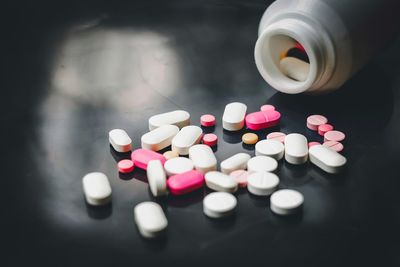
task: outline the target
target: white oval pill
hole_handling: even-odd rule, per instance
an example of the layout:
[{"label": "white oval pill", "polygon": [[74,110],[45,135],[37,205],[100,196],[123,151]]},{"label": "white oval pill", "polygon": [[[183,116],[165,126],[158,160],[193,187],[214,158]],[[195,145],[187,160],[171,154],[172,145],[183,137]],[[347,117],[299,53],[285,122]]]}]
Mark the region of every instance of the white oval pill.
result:
[{"label": "white oval pill", "polygon": [[149,202],[143,202],[135,206],[134,211],[134,216],[135,222],[141,235],[146,238],[153,238],[159,236],[166,228],[168,224],[167,218],[166,218],[164,213],[160,205],[154,202],[147,201]]},{"label": "white oval pill", "polygon": [[294,57],[286,57],[281,60],[280,61],[280,68],[281,72],[290,78],[294,79],[294,80],[302,82],[306,80],[308,76],[310,67],[310,64]]},{"label": "white oval pill", "polygon": [[323,170],[329,173],[337,173],[341,171],[345,165],[347,160],[346,159],[346,158],[337,152],[323,145],[314,145],[309,149],[309,153],[310,161],[314,164],[319,167]]},{"label": "white oval pill", "polygon": [[205,180],[207,187],[208,187],[213,190],[217,191],[226,192],[232,193],[237,191],[238,185],[236,181],[229,176],[223,173],[216,171],[212,171],[205,174]]},{"label": "white oval pill", "polygon": [[210,171],[215,171],[217,168],[217,160],[211,148],[207,145],[201,144],[200,144],[192,146],[189,150],[189,158],[193,161],[194,167],[195,169],[204,174]]},{"label": "white oval pill", "polygon": [[174,136],[179,132],[179,128],[177,126],[173,125],[163,125],[145,134],[141,137],[141,145],[143,149],[153,150],[154,151],[158,151],[163,149],[171,145],[171,142]]},{"label": "white oval pill", "polygon": [[203,200],[203,210],[205,214],[209,217],[214,218],[220,218],[225,217],[231,215],[234,211],[237,205],[237,201],[235,197],[232,194],[224,192],[215,192],[208,194]]},{"label": "white oval pill", "polygon": [[149,184],[150,189],[154,197],[165,195],[166,195],[167,191],[166,178],[166,174],[163,166],[160,160],[151,160],[148,162],[147,169],[147,176]]},{"label": "white oval pill", "polygon": [[276,160],[273,158],[266,156],[256,156],[252,158],[247,162],[247,167],[248,171],[252,172],[253,171],[264,171],[271,172],[277,169],[278,164]]},{"label": "white oval pill", "polygon": [[186,126],[181,129],[178,133],[172,140],[171,144],[171,148],[174,152],[175,151],[181,155],[188,155],[190,147],[200,142],[200,141],[202,137],[202,130],[200,127],[191,125],[190,126]]},{"label": "white oval pill", "polygon": [[267,140],[262,140],[258,142],[255,146],[255,155],[258,156],[268,156],[278,160],[282,159],[284,155],[284,147],[283,143],[280,142],[275,140],[269,139],[265,139]]},{"label": "white oval pill", "polygon": [[232,102],[234,103],[227,104],[224,111],[222,121],[223,119],[223,127],[225,130],[232,131],[237,131],[243,128],[247,107],[245,104],[237,102]]},{"label": "white oval pill", "polygon": [[271,195],[270,202],[270,207],[273,212],[280,215],[289,215],[297,212],[301,210],[304,200],[304,199],[303,195],[299,192],[294,190],[288,189],[283,189],[275,192]]},{"label": "white oval pill", "polygon": [[178,157],[167,160],[164,165],[164,168],[168,176],[171,176],[193,170],[194,166],[192,160],[184,157]]},{"label": "white oval pill", "polygon": [[248,160],[252,157],[249,154],[245,153],[238,153],[221,162],[220,167],[222,172],[226,174],[228,174],[236,170],[244,170],[247,168],[247,164]]},{"label": "white oval pill", "polygon": [[279,184],[279,180],[278,176],[273,173],[264,171],[257,171],[259,172],[254,172],[249,175],[247,181],[248,182],[247,187],[249,191],[250,192],[255,195],[262,196],[267,196],[272,194],[277,188]]},{"label": "white oval pill", "polygon": [[285,157],[286,161],[292,164],[302,164],[306,162],[308,158],[308,143],[306,137],[300,134],[296,133],[291,133],[293,134],[288,134],[285,138]]},{"label": "white oval pill", "polygon": [[109,141],[113,148],[118,152],[127,152],[131,150],[131,145],[132,141],[128,134],[124,130],[120,129],[114,129],[109,132]]},{"label": "white oval pill", "polygon": [[176,110],[174,111],[168,112],[160,114],[155,115],[149,118],[149,129],[150,131],[155,129],[163,125],[175,125],[181,128],[190,124],[190,115],[187,111],[181,110]]},{"label": "white oval pill", "polygon": [[82,180],[83,185],[83,189],[87,203],[91,205],[105,205],[111,201],[111,196],[112,190],[108,179],[106,175],[100,172],[93,172],[85,175]]}]

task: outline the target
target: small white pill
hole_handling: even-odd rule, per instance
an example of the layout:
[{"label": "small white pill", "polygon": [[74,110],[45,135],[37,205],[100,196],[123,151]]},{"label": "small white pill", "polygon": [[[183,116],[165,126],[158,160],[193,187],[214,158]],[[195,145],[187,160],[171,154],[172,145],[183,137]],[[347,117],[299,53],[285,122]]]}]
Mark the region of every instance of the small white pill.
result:
[{"label": "small white pill", "polygon": [[131,150],[131,145],[132,141],[131,139],[125,131],[121,129],[114,129],[109,132],[109,141],[113,148],[118,152],[127,152]]},{"label": "small white pill", "polygon": [[264,171],[259,171],[251,173],[248,177],[248,182],[247,187],[249,191],[250,192],[255,195],[262,196],[267,196],[272,194],[277,188],[280,180],[276,174]]},{"label": "small white pill", "polygon": [[236,192],[238,188],[238,185],[236,181],[229,176],[223,173],[216,171],[212,171],[205,174],[205,180],[207,187],[215,191],[225,192],[232,193]]},{"label": "small white pill", "polygon": [[310,64],[294,57],[284,57],[280,62],[280,68],[281,72],[290,78],[301,82],[306,81],[307,78],[309,73],[310,65]]},{"label": "small white pill", "polygon": [[292,164],[296,164],[296,165],[305,163],[307,161],[308,157],[308,143],[306,137],[300,134],[296,133],[291,133],[293,134],[288,134],[285,138],[285,157],[286,161]]},{"label": "small white pill", "polygon": [[270,202],[270,207],[273,212],[280,215],[288,215],[293,214],[300,211],[302,207],[304,200],[304,199],[303,195],[299,192],[294,190],[288,189],[283,189],[275,192],[271,195]]},{"label": "small white pill", "polygon": [[160,205],[154,202],[143,202],[135,206],[134,211],[134,216],[135,222],[141,235],[146,238],[154,238],[162,234],[167,227],[168,223],[167,219]]},{"label": "small white pill", "polygon": [[334,150],[322,145],[314,145],[316,146],[312,146],[309,150],[309,153],[310,161],[314,164],[319,167],[323,170],[327,172],[332,174],[340,172],[342,170],[346,163],[346,158]]},{"label": "small white pill", "polygon": [[255,155],[258,156],[268,156],[278,160],[282,159],[284,155],[284,147],[283,143],[275,140],[269,139],[265,139],[267,140],[262,140],[258,142],[255,146]]},{"label": "small white pill", "polygon": [[164,168],[168,176],[171,176],[193,170],[194,166],[192,160],[184,157],[178,157],[167,160],[164,165]]},{"label": "small white pill", "polygon": [[189,158],[193,161],[194,167],[195,169],[204,174],[210,171],[215,171],[217,168],[217,160],[211,148],[207,145],[202,144],[198,144],[193,146],[189,149]]},{"label": "small white pill", "polygon": [[164,168],[160,160],[151,160],[148,162],[147,169],[147,176],[149,184],[150,189],[154,197],[162,196],[167,194],[166,175]]},{"label": "small white pill", "polygon": [[181,129],[178,133],[172,140],[171,145],[172,151],[175,151],[181,155],[188,155],[190,147],[200,142],[200,141],[202,137],[202,130],[200,127],[191,125],[190,126],[186,126]]},{"label": "small white pill", "polygon": [[141,137],[141,145],[143,149],[153,150],[154,151],[158,151],[163,149],[171,145],[171,142],[174,136],[179,132],[179,128],[177,126],[173,125],[163,125],[145,134]]},{"label": "small white pill", "polygon": [[254,171],[264,171],[271,172],[276,170],[278,165],[277,161],[275,159],[268,156],[256,156],[252,158],[247,162],[247,170],[251,172]]},{"label": "small white pill", "polygon": [[224,111],[222,121],[223,119],[223,127],[225,130],[232,131],[237,131],[243,128],[247,107],[245,104],[237,102],[232,102],[234,103],[227,104]]},{"label": "small white pill", "polygon": [[160,114],[155,115],[149,118],[149,129],[150,131],[155,129],[163,125],[175,125],[181,128],[190,124],[190,115],[187,111],[181,110],[176,110],[174,111],[168,112]]},{"label": "small white pill", "polygon": [[211,218],[220,218],[225,217],[230,215],[234,212],[237,205],[237,201],[235,197],[232,194],[224,192],[215,192],[208,194],[203,200],[203,210],[205,214],[206,215]]},{"label": "small white pill", "polygon": [[83,185],[83,189],[87,203],[91,205],[105,205],[111,201],[111,196],[112,190],[108,179],[106,175],[100,172],[93,172],[85,175],[82,180]]},{"label": "small white pill", "polygon": [[245,153],[238,153],[221,162],[220,167],[222,172],[226,174],[230,174],[232,172],[236,170],[244,170],[247,168],[247,164],[248,160],[252,157],[249,154]]}]

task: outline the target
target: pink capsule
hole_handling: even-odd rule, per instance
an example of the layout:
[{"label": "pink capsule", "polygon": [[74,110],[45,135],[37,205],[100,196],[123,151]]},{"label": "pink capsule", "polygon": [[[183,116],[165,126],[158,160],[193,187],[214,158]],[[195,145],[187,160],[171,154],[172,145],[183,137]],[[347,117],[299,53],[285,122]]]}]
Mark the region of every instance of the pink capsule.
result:
[{"label": "pink capsule", "polygon": [[319,125],[318,128],[318,134],[322,136],[324,136],[325,133],[329,131],[331,131],[335,128],[332,125],[328,124],[321,124],[323,125]]},{"label": "pink capsule", "polygon": [[209,134],[205,134],[202,139],[203,144],[210,146],[215,146],[217,143],[218,139],[217,135],[210,133]]},{"label": "pink capsule", "polygon": [[275,110],[275,107],[272,105],[267,104],[265,105],[264,105],[260,107],[260,111],[270,111]]},{"label": "pink capsule", "polygon": [[268,139],[270,139],[278,141],[282,143],[284,143],[284,142],[286,135],[285,133],[279,132],[273,132],[269,133],[266,137]]},{"label": "pink capsule", "polygon": [[321,115],[312,115],[307,118],[307,128],[309,128],[311,130],[317,131],[319,125],[326,124],[328,121],[329,120],[325,117]]},{"label": "pink capsule", "polygon": [[119,161],[117,165],[118,167],[119,172],[124,173],[129,173],[133,171],[134,167],[134,163],[133,161],[128,159],[124,159],[124,160]]},{"label": "pink capsule", "polygon": [[160,160],[162,164],[164,164],[166,160],[164,156],[162,154],[155,152],[151,150],[141,149],[137,149],[132,152],[131,157],[132,161],[133,161],[135,166],[142,169],[147,170],[147,165],[150,160]]},{"label": "pink capsule", "polygon": [[185,194],[200,188],[203,187],[204,183],[204,175],[200,172],[196,170],[192,170],[186,172],[169,177],[167,181],[167,185],[170,191],[173,195],[180,195]]},{"label": "pink capsule", "polygon": [[242,188],[247,186],[247,181],[248,177],[250,174],[251,173],[245,170],[236,170],[232,172],[228,175],[231,177],[238,183],[239,187],[243,187]]},{"label": "pink capsule", "polygon": [[308,148],[309,148],[316,145],[322,145],[318,142],[309,142],[308,144]]},{"label": "pink capsule", "polygon": [[328,147],[336,151],[337,152],[341,152],[344,148],[343,144],[339,143],[341,142],[333,141],[327,141],[323,143],[323,147],[324,146]]},{"label": "pink capsule", "polygon": [[278,111],[272,110],[270,111],[261,111],[248,114],[245,119],[247,128],[251,129],[252,130],[259,130],[275,126],[279,123],[281,115]]},{"label": "pink capsule", "polygon": [[210,127],[215,125],[216,120],[214,116],[210,114],[205,114],[200,117],[200,122],[202,126],[206,127]]},{"label": "pink capsule", "polygon": [[333,130],[334,131],[329,131],[324,134],[324,141],[335,141],[340,142],[344,140],[345,138],[345,134],[339,131]]}]

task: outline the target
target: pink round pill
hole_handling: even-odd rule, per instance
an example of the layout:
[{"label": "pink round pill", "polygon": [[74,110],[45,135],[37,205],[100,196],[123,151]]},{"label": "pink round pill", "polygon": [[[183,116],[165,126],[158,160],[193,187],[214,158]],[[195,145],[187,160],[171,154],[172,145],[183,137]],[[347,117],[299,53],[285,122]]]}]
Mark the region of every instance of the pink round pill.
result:
[{"label": "pink round pill", "polygon": [[345,138],[345,134],[339,131],[335,130],[331,131],[329,131],[324,134],[324,141],[335,141],[340,142],[344,140]]},{"label": "pink round pill", "polygon": [[317,131],[319,125],[326,124],[328,121],[329,120],[325,117],[321,115],[312,115],[307,118],[307,128],[309,128],[311,130]]},{"label": "pink round pill", "polygon": [[210,146],[215,146],[217,143],[218,139],[217,135],[210,133],[209,134],[205,134],[202,139],[203,144]]},{"label": "pink round pill", "polygon": [[268,111],[275,110],[275,107],[272,105],[267,104],[260,107],[261,112],[262,111]]},{"label": "pink round pill", "polygon": [[266,137],[268,139],[270,139],[278,141],[282,143],[284,143],[284,142],[286,135],[285,133],[279,132],[273,132],[269,133]]},{"label": "pink round pill", "polygon": [[244,170],[237,170],[232,172],[228,175],[232,178],[237,182],[239,187],[245,187],[247,186],[247,182],[249,174],[251,174],[248,171]]},{"label": "pink round pill", "polygon": [[327,141],[323,143],[323,147],[324,146],[328,147],[336,151],[337,152],[341,152],[344,148],[343,144],[339,143],[341,142],[333,141]]},{"label": "pink round pill", "polygon": [[308,144],[308,148],[309,148],[316,145],[322,145],[318,142],[309,142]]},{"label": "pink round pill", "polygon": [[215,125],[216,120],[214,116],[210,114],[205,114],[200,117],[200,122],[202,126],[206,127],[210,127]]},{"label": "pink round pill", "polygon": [[328,124],[321,124],[323,125],[319,125],[318,128],[318,134],[322,136],[324,136],[325,133],[329,131],[331,131],[335,128],[332,125]]},{"label": "pink round pill", "polygon": [[134,164],[132,160],[126,159],[119,161],[117,165],[118,165],[118,168],[119,172],[124,173],[128,173],[132,172],[134,168]]}]

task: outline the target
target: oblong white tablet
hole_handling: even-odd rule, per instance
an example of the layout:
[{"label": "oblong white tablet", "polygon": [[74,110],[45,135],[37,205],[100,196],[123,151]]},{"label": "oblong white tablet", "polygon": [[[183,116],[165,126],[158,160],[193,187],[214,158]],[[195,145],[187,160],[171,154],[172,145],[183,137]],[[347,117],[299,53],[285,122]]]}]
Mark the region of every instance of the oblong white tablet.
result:
[{"label": "oblong white tablet", "polygon": [[280,215],[288,215],[293,214],[300,211],[302,207],[304,200],[304,199],[303,195],[299,192],[294,190],[288,189],[283,189],[275,192],[271,195],[270,202],[270,207],[273,212]]},{"label": "oblong white tablet", "polygon": [[278,160],[282,159],[284,155],[284,147],[283,143],[276,140],[268,139],[264,140],[262,140],[256,143],[255,148],[255,155],[258,156],[268,156]]},{"label": "oblong white tablet", "polygon": [[150,131],[163,125],[175,125],[181,128],[190,124],[190,115],[187,111],[181,110],[177,110],[173,111],[160,114],[155,115],[149,118],[149,129]]},{"label": "oblong white tablet", "polygon": [[228,174],[236,170],[244,170],[247,168],[247,164],[248,160],[252,157],[249,154],[245,153],[238,153],[221,162],[220,167],[222,172],[226,174]]},{"label": "oblong white tablet", "polygon": [[229,176],[223,173],[216,171],[212,171],[205,174],[205,180],[207,187],[215,191],[225,192],[232,193],[236,192],[238,188],[238,185],[236,181]]},{"label": "oblong white tablet", "polygon": [[202,130],[199,126],[189,125],[191,126],[186,126],[181,129],[178,133],[172,140],[171,145],[171,149],[181,155],[188,155],[190,147],[200,142],[202,135]]},{"label": "oblong white tablet", "polygon": [[280,68],[281,72],[290,78],[294,79],[294,80],[302,82],[306,80],[308,76],[310,67],[310,64],[294,57],[284,57],[280,62]]},{"label": "oblong white tablet", "polygon": [[214,218],[220,218],[232,215],[237,205],[237,202],[236,197],[229,193],[223,192],[214,192],[209,194],[203,199],[203,210],[205,214],[209,217]]},{"label": "oblong white tablet", "polygon": [[332,174],[337,173],[341,171],[345,165],[347,161],[346,158],[337,152],[325,146],[321,145],[314,145],[316,146],[312,146],[309,150],[309,153],[310,161],[314,164],[319,167],[323,170],[327,172]]},{"label": "oblong white tablet", "polygon": [[215,171],[217,168],[217,160],[210,146],[202,144],[198,144],[191,147],[190,146],[189,153],[189,158],[193,161],[194,167],[195,169],[204,174],[210,171]]},{"label": "oblong white tablet", "polygon": [[106,175],[100,172],[93,172],[85,175],[82,180],[85,198],[88,204],[97,206],[98,205],[105,205],[111,201],[111,196],[112,192],[110,184],[108,179]]},{"label": "oblong white tablet", "polygon": [[166,175],[164,168],[160,160],[151,160],[148,162],[147,169],[147,176],[149,184],[150,190],[155,197],[161,196],[167,194]]},{"label": "oblong white tablet", "polygon": [[249,191],[250,192],[255,195],[262,196],[267,196],[272,194],[277,188],[279,184],[279,180],[278,176],[273,173],[264,171],[258,171],[252,173],[248,176],[247,183],[248,181],[247,187]]},{"label": "oblong white tablet", "polygon": [[110,131],[109,132],[109,141],[113,148],[118,152],[127,152],[131,150],[131,145],[132,141],[128,134],[124,130],[120,129],[114,129]]},{"label": "oblong white tablet", "polygon": [[247,107],[245,104],[238,102],[232,102],[234,103],[227,104],[224,111],[222,121],[223,119],[223,125],[222,125],[225,130],[232,131],[237,131],[243,128]]},{"label": "oblong white tablet", "polygon": [[162,209],[160,205],[154,202],[147,201],[149,202],[143,202],[135,206],[134,211],[134,216],[135,222],[141,235],[146,238],[153,238],[159,236],[167,228],[168,222]]},{"label": "oblong white tablet", "polygon": [[286,135],[285,140],[285,157],[286,161],[292,164],[302,164],[306,162],[308,158],[308,144],[307,140],[305,136],[297,133],[294,133]]},{"label": "oblong white tablet", "polygon": [[277,161],[275,159],[268,156],[256,156],[252,158],[247,162],[247,167],[248,171],[264,171],[271,172],[276,170],[278,165]]},{"label": "oblong white tablet", "polygon": [[164,165],[164,168],[168,176],[171,176],[193,170],[194,166],[193,162],[191,159],[183,157],[176,157],[166,161]]},{"label": "oblong white tablet", "polygon": [[144,149],[152,150],[154,151],[158,151],[163,149],[171,145],[171,142],[174,136],[179,132],[179,128],[177,126],[173,125],[163,125],[145,134],[141,137],[141,147]]}]

